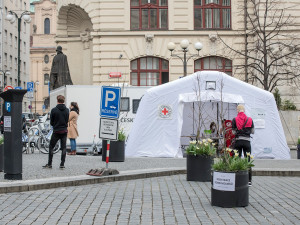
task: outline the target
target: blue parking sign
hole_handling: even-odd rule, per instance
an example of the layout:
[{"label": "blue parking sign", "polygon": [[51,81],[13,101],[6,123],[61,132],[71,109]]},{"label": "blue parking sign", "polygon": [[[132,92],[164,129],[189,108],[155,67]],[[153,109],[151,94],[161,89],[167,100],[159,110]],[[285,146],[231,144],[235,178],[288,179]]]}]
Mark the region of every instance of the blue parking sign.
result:
[{"label": "blue parking sign", "polygon": [[27,91],[29,92],[33,92],[34,90],[34,82],[27,82]]},{"label": "blue parking sign", "polygon": [[100,116],[103,118],[119,119],[120,103],[120,99],[121,89],[120,87],[102,86],[101,93],[100,112]]}]

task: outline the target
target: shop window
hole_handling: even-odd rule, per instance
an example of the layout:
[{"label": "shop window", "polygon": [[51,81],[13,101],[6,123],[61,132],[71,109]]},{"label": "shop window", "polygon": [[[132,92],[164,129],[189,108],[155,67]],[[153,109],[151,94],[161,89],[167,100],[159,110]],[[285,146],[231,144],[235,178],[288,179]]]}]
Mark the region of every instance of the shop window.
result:
[{"label": "shop window", "polygon": [[197,29],[231,29],[231,0],[194,0],[194,28]]},{"label": "shop window", "polygon": [[164,30],[168,29],[168,1],[166,0],[131,0],[131,30],[156,30],[160,29]]},{"label": "shop window", "polygon": [[211,57],[207,57],[196,60],[194,64],[194,72],[206,70],[218,71],[223,72],[229,75],[232,75],[232,61],[228,59],[220,57],[212,56]]},{"label": "shop window", "polygon": [[135,60],[131,61],[131,85],[136,86],[156,86],[165,83],[169,82],[169,65],[168,61],[160,58],[152,57],[142,57],[144,58],[139,58]]}]

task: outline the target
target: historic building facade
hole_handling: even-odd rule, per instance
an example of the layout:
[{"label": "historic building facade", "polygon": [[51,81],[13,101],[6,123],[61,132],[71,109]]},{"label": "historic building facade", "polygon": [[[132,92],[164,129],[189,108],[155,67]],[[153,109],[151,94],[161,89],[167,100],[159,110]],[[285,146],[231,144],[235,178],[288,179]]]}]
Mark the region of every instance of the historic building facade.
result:
[{"label": "historic building facade", "polygon": [[[2,71],[0,74],[1,76],[0,83],[1,91],[3,91],[3,88],[8,85],[14,87],[19,86],[26,89],[26,84],[29,79],[29,54],[30,32],[29,23],[26,23],[22,16],[20,27],[20,80],[18,85],[18,20],[13,16],[14,20],[13,24],[12,22],[6,20],[9,11],[13,11],[15,13],[20,17],[21,13],[29,10],[29,2],[26,0],[20,0],[16,1],[1,1],[1,17],[0,21],[1,37],[1,65],[0,69],[7,72],[5,78]],[[28,101],[26,97],[24,97],[23,110],[25,112],[28,108]]]},{"label": "historic building facade", "polygon": [[56,53],[56,45],[55,41],[56,27],[57,22],[56,20],[57,16],[56,9],[56,2],[52,0],[31,0],[31,15],[32,19],[30,32],[31,38],[30,52],[31,70],[30,79],[35,85],[35,90],[31,100],[32,112],[42,114],[48,110],[48,105],[49,89],[48,84],[50,80],[50,72],[53,58]]},{"label": "historic building facade", "polygon": [[[177,57],[173,57],[167,47],[169,42],[174,42],[176,47],[173,53],[184,57],[180,44],[181,40],[185,39],[189,40],[188,50],[187,75],[200,70],[215,70],[222,71],[237,78],[261,86],[250,78],[246,70],[239,67],[246,64],[245,57],[233,53],[226,45],[233,47],[241,52],[245,51],[245,47],[252,42],[254,36],[246,36],[247,20],[245,16],[245,0],[122,0],[58,0],[57,5],[58,18],[57,24],[56,42],[63,47],[64,52],[68,55],[69,65],[72,79],[74,84],[85,84],[104,85],[122,81],[134,86],[153,86],[177,79],[183,75],[183,62]],[[287,13],[293,15],[295,22],[299,25],[299,18],[295,13],[300,7],[298,1],[290,1]],[[195,42],[201,42],[203,47],[197,56],[189,57],[198,53],[194,47]],[[122,73],[122,78],[110,78],[109,73],[117,74]],[[290,89],[282,88],[283,95],[290,95]],[[293,95],[299,95],[298,90],[294,89]],[[297,25],[294,32],[299,32]]]}]

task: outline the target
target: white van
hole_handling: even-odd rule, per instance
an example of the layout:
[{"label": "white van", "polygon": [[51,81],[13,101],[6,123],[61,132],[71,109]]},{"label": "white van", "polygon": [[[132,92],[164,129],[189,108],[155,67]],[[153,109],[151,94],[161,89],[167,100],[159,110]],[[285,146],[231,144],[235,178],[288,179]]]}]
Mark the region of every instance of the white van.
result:
[{"label": "white van", "polygon": [[[80,110],[80,114],[77,120],[79,137],[75,140],[78,146],[84,146],[84,153],[92,150],[87,148],[92,145],[94,140],[98,144],[102,143],[99,137],[100,111],[101,90],[101,86],[89,85],[69,85],[62,87],[58,88],[50,92],[50,110],[57,105],[56,96],[61,95],[65,96],[65,103],[68,108],[71,102],[77,102]],[[119,129],[123,129],[126,135],[128,135],[132,124],[134,119],[141,99],[144,94],[150,87],[139,87],[125,86],[121,88],[121,101],[120,108],[119,125]]]}]

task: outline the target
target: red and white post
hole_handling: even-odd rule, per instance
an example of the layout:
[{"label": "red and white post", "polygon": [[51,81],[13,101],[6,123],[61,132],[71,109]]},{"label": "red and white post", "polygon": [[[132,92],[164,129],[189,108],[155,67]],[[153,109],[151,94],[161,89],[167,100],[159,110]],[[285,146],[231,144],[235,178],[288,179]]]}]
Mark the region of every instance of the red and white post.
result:
[{"label": "red and white post", "polygon": [[110,140],[107,140],[107,146],[106,159],[106,169],[108,169],[109,158],[110,144]]}]

